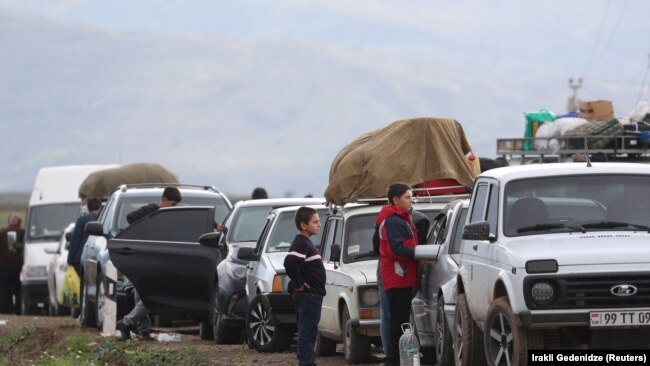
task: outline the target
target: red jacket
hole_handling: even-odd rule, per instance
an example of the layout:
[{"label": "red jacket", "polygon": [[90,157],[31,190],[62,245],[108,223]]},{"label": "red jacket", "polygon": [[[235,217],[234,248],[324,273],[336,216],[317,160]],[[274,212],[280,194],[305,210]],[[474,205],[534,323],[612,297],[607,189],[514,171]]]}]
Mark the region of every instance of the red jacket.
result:
[{"label": "red jacket", "polygon": [[414,250],[417,244],[417,232],[415,227],[411,220],[410,213],[402,211],[392,205],[388,205],[383,207],[377,218],[376,223],[379,227],[380,239],[379,245],[380,253],[380,259],[379,263],[384,290],[389,290],[395,288],[407,288],[416,286],[417,282],[417,261],[413,259],[414,255]]}]

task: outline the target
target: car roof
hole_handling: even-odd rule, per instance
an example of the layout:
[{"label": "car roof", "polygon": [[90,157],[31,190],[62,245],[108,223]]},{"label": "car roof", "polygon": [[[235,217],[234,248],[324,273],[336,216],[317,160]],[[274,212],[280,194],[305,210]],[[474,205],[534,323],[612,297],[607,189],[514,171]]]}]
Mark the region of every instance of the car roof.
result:
[{"label": "car roof", "polygon": [[650,164],[626,163],[604,162],[592,162],[590,167],[584,161],[577,163],[550,163],[513,166],[491,169],[483,173],[478,177],[488,177],[497,179],[503,181],[508,181],[517,179],[566,175],[583,175],[606,174],[650,174]]},{"label": "car roof", "polygon": [[274,206],[278,205],[285,206],[315,205],[322,204],[326,201],[325,198],[271,198],[267,199],[254,199],[239,201],[234,205],[237,207],[243,207],[266,206]]},{"label": "car roof", "polygon": [[273,212],[277,213],[278,214],[286,212],[292,212],[297,211],[299,207],[308,207],[313,208],[317,210],[324,210],[328,208],[323,204],[319,204],[321,205],[302,205],[290,206],[280,207],[273,210]]},{"label": "car roof", "polygon": [[[382,205],[356,204],[347,204],[339,210],[340,215],[347,217],[348,216],[371,214],[377,214],[381,211]],[[419,211],[430,211],[441,210],[450,202],[446,202],[418,202],[413,204],[413,209]]]}]

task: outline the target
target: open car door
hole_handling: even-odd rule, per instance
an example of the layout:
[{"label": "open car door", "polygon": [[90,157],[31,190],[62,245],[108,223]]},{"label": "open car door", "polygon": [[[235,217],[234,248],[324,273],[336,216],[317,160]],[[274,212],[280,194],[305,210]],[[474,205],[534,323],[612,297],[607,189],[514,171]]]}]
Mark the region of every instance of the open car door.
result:
[{"label": "open car door", "polygon": [[119,271],[129,278],[134,285],[147,309],[157,314],[179,318],[208,319],[216,273],[216,267],[220,259],[220,255],[217,249],[199,245],[199,237],[203,234],[214,231],[214,209],[210,207],[174,207],[160,209],[130,226],[108,242],[108,248],[111,260]]}]

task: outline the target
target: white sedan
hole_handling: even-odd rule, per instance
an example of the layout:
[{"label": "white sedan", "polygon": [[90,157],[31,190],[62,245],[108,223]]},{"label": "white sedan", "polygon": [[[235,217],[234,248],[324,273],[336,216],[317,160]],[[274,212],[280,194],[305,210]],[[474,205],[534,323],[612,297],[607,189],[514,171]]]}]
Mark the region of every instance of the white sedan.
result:
[{"label": "white sedan", "polygon": [[68,247],[70,243],[70,237],[75,227],[75,223],[70,223],[63,232],[56,249],[52,251],[53,256],[49,264],[47,274],[48,280],[49,302],[49,315],[62,315],[69,314],[70,310],[63,300],[63,285],[66,273],[67,267]]}]

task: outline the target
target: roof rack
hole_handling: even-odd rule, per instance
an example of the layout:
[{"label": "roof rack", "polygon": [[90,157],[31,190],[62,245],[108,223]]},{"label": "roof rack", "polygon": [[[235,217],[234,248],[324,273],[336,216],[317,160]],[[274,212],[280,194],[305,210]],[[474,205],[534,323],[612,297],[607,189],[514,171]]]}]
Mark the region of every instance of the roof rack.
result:
[{"label": "roof rack", "polygon": [[196,185],[176,183],[165,183],[162,182],[158,183],[147,183],[127,184],[123,184],[118,187],[120,190],[124,191],[128,188],[158,188],[162,187],[173,186],[179,188],[189,188],[207,190],[205,191],[211,190],[215,192],[221,192],[217,188],[213,186],[201,185]]}]

